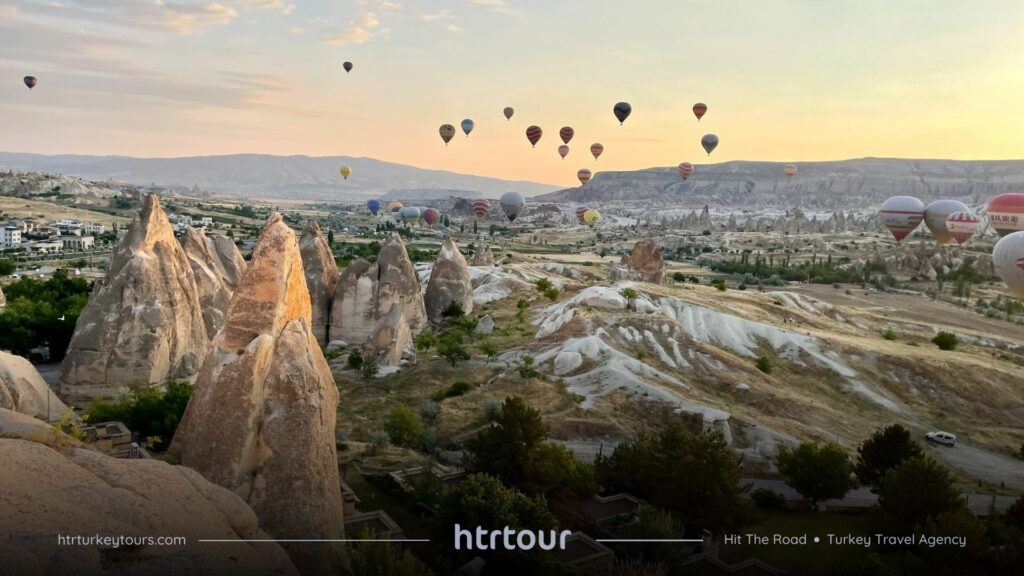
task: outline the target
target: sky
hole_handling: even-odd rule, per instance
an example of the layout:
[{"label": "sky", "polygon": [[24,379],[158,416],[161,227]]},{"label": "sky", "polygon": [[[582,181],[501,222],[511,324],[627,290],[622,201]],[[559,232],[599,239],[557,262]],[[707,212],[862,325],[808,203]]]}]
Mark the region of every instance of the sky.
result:
[{"label": "sky", "polygon": [[[798,162],[873,156],[970,159],[1024,158],[1024,4],[1017,0],[827,0],[381,0],[0,0],[0,151],[52,154],[64,153],[156,157],[249,153],[364,156],[426,168],[574,186],[578,169],[623,170],[742,159]],[[458,125],[464,117],[474,119],[475,130],[445,146],[437,132],[442,123]],[[569,125],[577,132],[565,161],[557,153],[559,127]],[[717,133],[722,143],[709,159],[698,144],[703,133]],[[632,103],[633,115],[620,127],[611,110],[618,100]],[[524,131],[533,123],[544,128],[542,140],[531,150]],[[699,100],[710,107],[699,124],[690,109]],[[588,150],[592,142],[602,142],[606,152],[595,162]],[[30,92],[21,82],[24,75],[38,76],[39,85]],[[510,122],[501,113],[506,105],[517,110]],[[350,75],[341,70],[346,59],[355,65]]]}]

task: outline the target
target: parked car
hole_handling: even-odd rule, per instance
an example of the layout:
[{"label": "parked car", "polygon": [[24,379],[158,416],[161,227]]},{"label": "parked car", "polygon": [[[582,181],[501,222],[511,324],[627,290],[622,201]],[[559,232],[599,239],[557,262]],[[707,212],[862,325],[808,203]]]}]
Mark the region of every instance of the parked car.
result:
[{"label": "parked car", "polygon": [[934,432],[928,432],[925,436],[926,441],[933,443],[945,445],[951,447],[955,446],[957,438],[955,434],[939,431]]}]

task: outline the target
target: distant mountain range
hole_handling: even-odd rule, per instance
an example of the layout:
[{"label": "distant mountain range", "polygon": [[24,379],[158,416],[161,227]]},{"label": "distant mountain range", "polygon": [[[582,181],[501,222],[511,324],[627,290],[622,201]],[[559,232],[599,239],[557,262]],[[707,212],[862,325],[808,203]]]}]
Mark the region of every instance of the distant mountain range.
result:
[{"label": "distant mountain range", "polygon": [[[366,158],[336,157],[282,156],[251,154],[173,158],[137,158],[120,156],[46,155],[0,152],[0,168],[66,174],[93,180],[114,180],[144,186],[154,184],[186,193],[197,187],[204,192],[221,195],[255,198],[320,200],[360,200],[386,195],[395,189],[420,199],[446,198],[452,195],[499,197],[503,192],[514,191],[530,196],[555,191],[558,186],[522,181],[510,181],[420,168]],[[348,181],[343,181],[337,170],[346,164],[354,170]]]},{"label": "distant mountain range", "polygon": [[574,202],[594,204],[643,201],[648,205],[698,205],[706,203],[723,206],[755,206],[816,208],[829,209],[877,206],[892,195],[913,195],[926,202],[941,198],[959,199],[971,206],[979,206],[997,194],[1010,191],[1024,191],[1024,160],[988,161],[970,161],[864,158],[852,160],[798,163],[798,173],[792,178],[785,176],[783,169],[786,163],[737,161],[696,166],[695,173],[683,182],[676,168],[655,168],[626,172],[597,172],[586,186],[562,190],[536,197],[535,201]]}]

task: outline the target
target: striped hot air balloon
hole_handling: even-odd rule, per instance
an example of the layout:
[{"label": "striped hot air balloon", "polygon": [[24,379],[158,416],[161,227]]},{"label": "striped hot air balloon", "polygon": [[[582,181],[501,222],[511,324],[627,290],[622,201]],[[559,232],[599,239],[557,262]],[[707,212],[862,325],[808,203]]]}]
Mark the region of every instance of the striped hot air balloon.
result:
[{"label": "striped hot air balloon", "polygon": [[439,221],[441,216],[440,211],[435,208],[430,207],[423,211],[421,216],[428,228],[433,228]]},{"label": "striped hot air balloon", "polygon": [[603,145],[599,143],[595,143],[589,148],[596,161],[602,153],[603,153],[604,149]]},{"label": "striped hot air balloon", "polygon": [[569,144],[575,134],[573,128],[567,126],[560,128],[559,135],[562,140],[564,144]]},{"label": "striped hot air balloon", "polygon": [[708,108],[706,104],[702,103],[695,103],[692,108],[694,114],[699,122],[706,113]]},{"label": "striped hot air balloon", "polygon": [[962,245],[970,239],[981,225],[981,218],[971,211],[962,211],[954,213],[947,217],[946,224],[946,228],[958,244]]},{"label": "striped hot air balloon", "polygon": [[684,181],[688,179],[694,172],[694,167],[691,163],[687,162],[681,162],[678,167],[678,171],[680,175]]},{"label": "striped hot air balloon", "polygon": [[1024,231],[1024,193],[1005,193],[997,196],[988,203],[987,210],[987,216],[991,225],[1001,237],[1020,231]]},{"label": "striped hot air balloon", "polygon": [[949,216],[957,212],[968,212],[969,208],[961,202],[953,200],[937,200],[928,205],[925,210],[924,222],[926,226],[932,233],[940,245],[947,244],[955,238],[947,226],[947,220]]},{"label": "striped hot air balloon", "polygon": [[922,201],[916,198],[908,196],[893,196],[884,202],[879,213],[882,223],[892,234],[895,239],[900,242],[914,231],[921,223],[925,214],[925,207]]},{"label": "striped hot air balloon", "polygon": [[579,207],[575,210],[575,214],[579,223],[584,225],[584,215],[589,209],[585,207]]},{"label": "striped hot air balloon", "polygon": [[450,124],[444,124],[439,127],[439,133],[442,139],[446,145],[450,142],[455,135],[456,131],[455,127]]},{"label": "striped hot air balloon", "polygon": [[582,185],[586,185],[588,181],[592,178],[592,172],[588,169],[580,169],[577,174],[578,178]]},{"label": "striped hot air balloon", "polygon": [[526,136],[528,140],[531,144],[531,146],[535,146],[537,142],[541,139],[543,132],[540,127],[535,125],[530,125],[526,130]]},{"label": "striped hot air balloon", "polygon": [[490,201],[486,199],[477,199],[472,202],[472,210],[476,219],[484,219],[490,211],[491,205]]},{"label": "striped hot air balloon", "polygon": [[510,120],[514,113],[514,109],[511,107],[506,107],[503,109],[503,113],[507,120]]},{"label": "striped hot air balloon", "polygon": [[566,157],[570,150],[569,146],[568,146],[564,144],[558,147],[558,152],[562,159]]}]

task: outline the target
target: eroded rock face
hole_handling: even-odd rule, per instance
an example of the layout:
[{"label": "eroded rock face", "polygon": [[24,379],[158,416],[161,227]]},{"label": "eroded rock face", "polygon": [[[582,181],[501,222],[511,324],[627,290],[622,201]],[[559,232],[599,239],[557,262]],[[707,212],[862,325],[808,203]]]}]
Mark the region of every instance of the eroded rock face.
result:
[{"label": "eroded rock face", "polygon": [[[280,545],[269,543],[197,543],[198,539],[268,539],[252,509],[231,491],[208,482],[193,470],[152,459],[138,460],[115,459],[85,448],[70,438],[54,433],[44,422],[0,408],[0,449],[4,462],[0,472],[0,572],[25,576],[48,576],[54,574],[72,574],[88,576],[134,574],[158,575],[194,574],[294,576],[298,573]],[[57,546],[55,534],[69,535],[182,536],[188,540],[185,545],[157,546]]]},{"label": "eroded rock face", "polygon": [[666,279],[666,268],[658,246],[653,240],[637,241],[629,257],[623,259],[623,263],[634,280],[656,284],[663,284]]},{"label": "eroded rock face", "polygon": [[477,246],[472,259],[472,266],[493,266],[495,263],[494,257],[489,245],[483,244],[478,246]]},{"label": "eroded rock face", "polygon": [[208,237],[202,231],[189,228],[179,238],[193,272],[198,291],[203,320],[209,338],[213,338],[223,325],[224,319],[231,297],[241,275],[245,271],[246,263],[234,243],[222,236]]},{"label": "eroded rock face", "polygon": [[[180,456],[181,463],[200,472],[205,478],[236,493],[252,507],[265,530],[278,539],[339,539],[343,533],[343,511],[334,438],[339,391],[311,328],[311,306],[298,244],[292,232],[274,212],[262,231],[247,270],[232,299],[222,331],[218,333],[197,377],[195,390],[171,446],[171,452]],[[321,573],[335,562],[341,549],[334,545],[287,543],[286,551],[302,573]]]},{"label": "eroded rock face", "polygon": [[194,375],[209,344],[192,267],[155,195],[151,194],[145,198],[139,213],[113,254],[110,267],[104,280],[98,284],[79,318],[62,367],[61,383],[64,396],[74,401],[87,401],[96,396],[113,396],[125,391],[132,381],[155,383]]},{"label": "eroded rock face", "polygon": [[376,328],[364,344],[363,351],[365,355],[375,357],[380,365],[385,366],[396,365],[406,356],[411,354],[412,344],[412,334],[403,314],[401,305],[397,302],[392,305],[390,310],[379,322]]},{"label": "eroded rock face", "polygon": [[24,358],[0,350],[0,408],[4,408],[48,422],[60,419],[69,408],[53,393],[32,364]]},{"label": "eroded rock face", "polygon": [[387,306],[378,306],[378,310],[385,314],[390,308],[390,299],[396,297],[402,305],[403,313],[412,331],[417,332],[427,325],[427,317],[419,279],[414,265],[409,257],[404,243],[398,234],[392,233],[385,241],[379,253],[377,261],[378,273],[378,301],[387,302]]},{"label": "eroded rock face", "polygon": [[328,343],[328,328],[330,321],[330,311],[338,279],[340,274],[329,245],[317,222],[309,221],[301,236],[299,243],[312,310],[312,323],[314,334],[322,347]]},{"label": "eroded rock face", "polygon": [[443,243],[431,272],[424,299],[429,319],[434,322],[439,322],[444,319],[443,314],[453,303],[457,304],[464,314],[472,313],[473,303],[473,288],[471,284],[468,264],[456,245],[449,237]]}]

